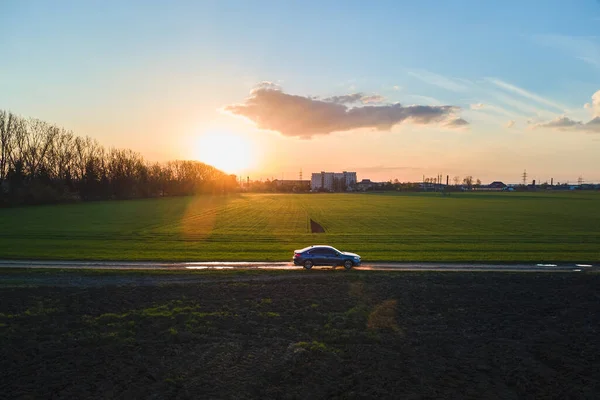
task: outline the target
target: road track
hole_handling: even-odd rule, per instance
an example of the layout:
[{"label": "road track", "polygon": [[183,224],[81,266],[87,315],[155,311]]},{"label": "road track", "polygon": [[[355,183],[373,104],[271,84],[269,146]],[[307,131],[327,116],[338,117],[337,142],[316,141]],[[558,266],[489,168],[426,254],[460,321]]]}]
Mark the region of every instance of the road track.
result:
[{"label": "road track", "polygon": [[[33,268],[68,269],[99,269],[132,270],[189,270],[250,269],[273,270],[301,270],[301,266],[295,266],[290,262],[223,262],[219,261],[207,262],[155,262],[143,261],[139,262],[101,261],[53,261],[31,260],[0,260],[0,268]],[[600,271],[600,265],[592,264],[561,263],[515,264],[456,263],[414,263],[410,262],[400,263],[367,262],[359,267],[355,267],[356,270],[383,271],[487,271],[510,272],[581,272]],[[333,267],[313,267],[317,269],[330,269]]]}]

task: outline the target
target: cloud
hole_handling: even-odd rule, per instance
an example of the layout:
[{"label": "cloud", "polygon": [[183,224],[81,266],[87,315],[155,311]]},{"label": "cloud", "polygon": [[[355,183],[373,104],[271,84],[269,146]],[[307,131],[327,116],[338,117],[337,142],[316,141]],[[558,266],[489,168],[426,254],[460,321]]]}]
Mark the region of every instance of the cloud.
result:
[{"label": "cloud", "polygon": [[485,104],[485,111],[489,111],[494,113],[499,114],[513,118],[523,116],[522,114],[509,111],[502,107],[489,104]]},{"label": "cloud", "polygon": [[573,128],[577,128],[583,126],[582,122],[576,121],[564,116],[562,117],[558,117],[548,122],[535,124],[535,127],[546,128],[554,128],[560,130],[567,130]]},{"label": "cloud", "polygon": [[363,104],[374,103],[381,103],[385,101],[385,99],[383,96],[377,95],[371,95],[369,96],[365,96],[361,98],[361,100]]},{"label": "cloud", "polygon": [[423,70],[418,71],[409,71],[408,74],[429,84],[441,87],[448,90],[456,92],[464,92],[469,89],[467,85],[471,83],[467,80],[459,79],[452,79],[447,77]]},{"label": "cloud", "polygon": [[428,105],[435,105],[433,106],[443,105],[444,102],[432,97],[419,95],[409,94],[410,95],[405,95],[404,94],[403,99],[407,99],[407,101],[415,102],[424,103]]},{"label": "cloud", "polygon": [[551,121],[544,123],[537,124],[533,127],[538,128],[552,128],[563,131],[573,130],[588,131],[586,132],[600,133],[600,117],[596,117],[586,123],[580,121],[576,121],[571,119],[567,117],[559,117]]},{"label": "cloud", "polygon": [[589,121],[585,124],[585,127],[589,130],[595,132],[599,132],[600,134],[600,117],[595,117],[595,118]]},{"label": "cloud", "polygon": [[512,110],[516,110],[516,112],[524,112],[538,116],[548,118],[557,114],[549,111],[547,109],[541,108],[524,101],[517,100],[515,97],[497,92],[499,93],[492,93],[492,96],[498,101],[509,107]]},{"label": "cloud", "polygon": [[470,104],[470,109],[475,111],[479,111],[483,113],[500,114],[508,117],[512,119],[520,116],[513,112],[511,112],[502,107],[487,102],[485,103],[480,103]]},{"label": "cloud", "polygon": [[334,96],[322,99],[323,101],[337,104],[347,104],[360,103],[364,104],[373,103],[381,103],[386,99],[382,96],[378,95],[365,95],[359,92],[347,95]]},{"label": "cloud", "polygon": [[281,87],[277,84],[273,82],[267,81],[263,81],[254,86],[253,91],[264,89],[270,90],[281,91]]},{"label": "cloud", "polygon": [[495,78],[488,78],[487,80],[497,86],[507,91],[515,93],[521,95],[521,96],[553,108],[563,111],[567,108],[562,105],[542,97],[538,95],[516,86],[500,80]]},{"label": "cloud", "polygon": [[350,107],[339,103],[349,101],[351,96],[358,98],[357,94],[331,97],[323,100],[307,97],[287,94],[278,88],[260,87],[254,89],[243,103],[226,106],[224,111],[247,118],[255,123],[260,129],[277,131],[285,136],[305,138],[309,138],[315,135],[324,135],[337,131],[345,131],[362,128],[374,128],[380,130],[389,130],[395,125],[402,123],[424,124],[445,123],[451,126],[464,126],[467,122],[456,116],[460,108],[452,105],[432,106],[420,105],[402,106],[400,103]]},{"label": "cloud", "polygon": [[544,46],[553,47],[567,53],[569,53],[574,57],[596,67],[600,67],[600,44],[596,38],[592,37],[571,36],[561,35],[536,35],[532,37],[534,41]]},{"label": "cloud", "polygon": [[513,120],[509,120],[511,121],[508,121],[506,125],[504,126],[509,129],[513,127],[517,123]]},{"label": "cloud", "polygon": [[354,103],[359,102],[364,95],[362,94],[364,93],[353,93],[353,94],[334,96],[323,99],[323,101],[328,102],[339,104],[350,104]]},{"label": "cloud", "polygon": [[445,123],[444,126],[451,128],[457,128],[464,127],[468,125],[470,123],[462,118],[454,118],[456,119],[452,119]]},{"label": "cloud", "polygon": [[548,122],[539,123],[533,125],[533,128],[548,128],[563,131],[583,131],[596,133],[600,133],[600,90],[592,95],[592,103],[586,103],[584,107],[592,111],[593,117],[590,121],[586,122],[574,120],[566,116],[558,117]]},{"label": "cloud", "polygon": [[592,101],[591,103],[587,103],[583,106],[587,109],[589,109],[592,111],[592,115],[595,117],[600,117],[600,90],[599,90],[592,95]]},{"label": "cloud", "polygon": [[395,91],[397,91],[401,89],[401,87],[397,85],[395,85],[391,88]]}]

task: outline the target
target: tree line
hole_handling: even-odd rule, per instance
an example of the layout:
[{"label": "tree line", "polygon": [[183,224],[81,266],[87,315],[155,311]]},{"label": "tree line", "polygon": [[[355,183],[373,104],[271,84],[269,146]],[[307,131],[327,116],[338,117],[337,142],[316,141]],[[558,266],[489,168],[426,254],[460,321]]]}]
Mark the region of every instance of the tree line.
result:
[{"label": "tree line", "polygon": [[188,195],[198,193],[222,193],[237,190],[236,176],[225,173],[211,166],[198,161],[178,160],[162,163],[146,161],[140,154],[129,149],[105,148],[92,138],[78,136],[65,129],[34,118],[25,118],[0,109],[0,206],[98,200],[140,198]]}]

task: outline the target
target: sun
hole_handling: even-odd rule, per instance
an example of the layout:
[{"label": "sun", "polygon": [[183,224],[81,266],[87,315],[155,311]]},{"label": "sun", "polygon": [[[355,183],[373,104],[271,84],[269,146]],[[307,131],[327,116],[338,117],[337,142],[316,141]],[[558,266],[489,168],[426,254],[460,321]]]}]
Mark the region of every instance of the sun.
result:
[{"label": "sun", "polygon": [[196,146],[195,155],[198,160],[230,174],[238,173],[251,167],[255,162],[255,152],[253,144],[249,139],[243,136],[228,132],[209,132],[199,136],[196,142]]}]

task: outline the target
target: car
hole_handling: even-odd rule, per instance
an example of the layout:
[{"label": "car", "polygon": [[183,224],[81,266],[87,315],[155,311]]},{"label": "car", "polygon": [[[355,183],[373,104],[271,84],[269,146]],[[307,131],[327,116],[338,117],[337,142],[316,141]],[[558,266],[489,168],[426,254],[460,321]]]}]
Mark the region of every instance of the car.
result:
[{"label": "car", "polygon": [[322,245],[314,245],[299,250],[295,250],[293,258],[294,265],[300,265],[308,270],[315,266],[329,265],[334,267],[341,265],[347,270],[351,269],[354,266],[359,266],[361,263],[361,257],[357,254],[338,250],[332,246]]}]

